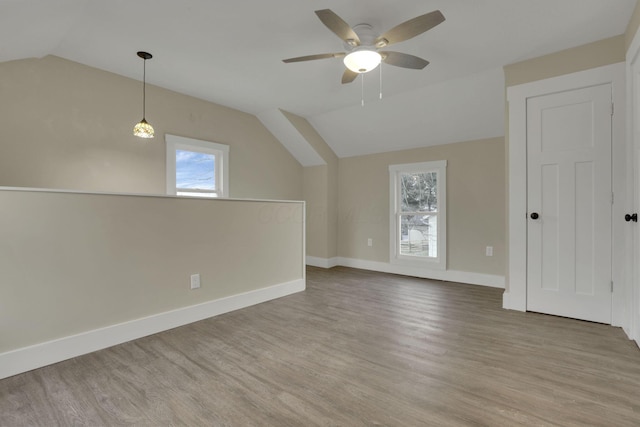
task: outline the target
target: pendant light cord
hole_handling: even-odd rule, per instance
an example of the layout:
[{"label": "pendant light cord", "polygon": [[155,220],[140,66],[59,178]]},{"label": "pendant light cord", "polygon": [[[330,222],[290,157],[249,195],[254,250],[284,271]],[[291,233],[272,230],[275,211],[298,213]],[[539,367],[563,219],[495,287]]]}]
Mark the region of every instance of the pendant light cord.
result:
[{"label": "pendant light cord", "polygon": [[144,58],[143,61],[143,120],[145,119],[146,115],[145,116],[146,110],[146,58]]}]

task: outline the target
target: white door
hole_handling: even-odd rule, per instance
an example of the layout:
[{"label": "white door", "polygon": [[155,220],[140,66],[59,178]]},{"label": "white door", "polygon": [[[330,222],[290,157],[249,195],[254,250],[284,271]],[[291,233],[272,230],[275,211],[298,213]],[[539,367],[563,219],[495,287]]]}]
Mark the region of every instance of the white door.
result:
[{"label": "white door", "polygon": [[612,189],[611,167],[612,97],[611,85],[607,84],[536,97],[527,99],[527,150],[528,184],[527,207],[528,211],[527,244],[527,310],[610,324],[611,319]]}]

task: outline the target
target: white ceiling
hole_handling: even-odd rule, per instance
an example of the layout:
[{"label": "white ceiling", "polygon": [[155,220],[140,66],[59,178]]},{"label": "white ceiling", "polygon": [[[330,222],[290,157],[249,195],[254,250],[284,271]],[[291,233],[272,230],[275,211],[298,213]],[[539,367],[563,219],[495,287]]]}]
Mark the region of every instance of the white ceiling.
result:
[{"label": "white ceiling", "polygon": [[[55,55],[140,80],[141,61],[134,52],[144,49],[155,56],[147,65],[147,82],[260,116],[281,108],[307,118],[340,157],[499,136],[504,134],[504,87],[501,66],[624,33],[637,0],[258,0],[211,1],[205,0],[0,0],[0,61]],[[370,23],[380,33],[414,17],[439,8],[447,20],[427,33],[389,48],[428,59],[432,64],[420,71],[383,66],[383,100],[378,100],[379,76],[377,70],[366,75],[364,87],[365,107],[361,107],[361,82],[342,85],[340,80],[344,67],[339,59],[283,64],[284,58],[343,50],[343,43],[318,20],[313,10],[329,8],[351,25]]]}]

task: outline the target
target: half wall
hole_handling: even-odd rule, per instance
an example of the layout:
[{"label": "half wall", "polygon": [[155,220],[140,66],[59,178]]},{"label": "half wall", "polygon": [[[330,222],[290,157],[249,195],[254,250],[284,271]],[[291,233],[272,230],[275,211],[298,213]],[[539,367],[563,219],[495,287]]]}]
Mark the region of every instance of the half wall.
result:
[{"label": "half wall", "polygon": [[[0,192],[0,377],[4,377],[246,306],[304,290],[304,202],[258,201],[77,193],[3,188]],[[200,274],[201,288],[190,290],[191,274]]]}]

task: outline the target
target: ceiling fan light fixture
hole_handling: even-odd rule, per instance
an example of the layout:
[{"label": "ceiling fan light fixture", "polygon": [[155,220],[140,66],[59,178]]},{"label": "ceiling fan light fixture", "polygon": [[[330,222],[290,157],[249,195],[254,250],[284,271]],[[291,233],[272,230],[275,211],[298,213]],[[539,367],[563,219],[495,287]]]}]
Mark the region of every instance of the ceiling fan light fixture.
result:
[{"label": "ceiling fan light fixture", "polygon": [[354,51],[345,56],[344,61],[345,66],[350,70],[356,73],[365,73],[373,70],[380,64],[382,57],[378,52],[372,50],[364,49],[360,50]]}]

